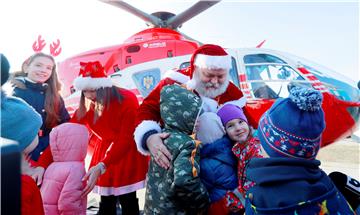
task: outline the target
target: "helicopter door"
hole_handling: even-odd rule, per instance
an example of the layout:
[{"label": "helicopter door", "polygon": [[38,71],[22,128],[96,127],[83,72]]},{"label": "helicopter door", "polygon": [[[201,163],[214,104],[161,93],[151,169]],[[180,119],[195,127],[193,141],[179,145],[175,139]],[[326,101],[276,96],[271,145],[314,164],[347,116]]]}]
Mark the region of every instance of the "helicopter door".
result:
[{"label": "helicopter door", "polygon": [[235,51],[232,49],[226,49],[226,51],[230,56],[231,54],[231,60],[232,66],[229,72],[229,75],[230,81],[238,87],[240,88],[239,74],[237,62],[236,58],[237,59],[238,59],[236,51]]},{"label": "helicopter door", "polygon": [[229,72],[230,74],[230,81],[236,85],[238,87],[240,87],[239,79],[238,70],[236,62],[236,59],[233,57],[231,57],[232,65],[232,67]]}]

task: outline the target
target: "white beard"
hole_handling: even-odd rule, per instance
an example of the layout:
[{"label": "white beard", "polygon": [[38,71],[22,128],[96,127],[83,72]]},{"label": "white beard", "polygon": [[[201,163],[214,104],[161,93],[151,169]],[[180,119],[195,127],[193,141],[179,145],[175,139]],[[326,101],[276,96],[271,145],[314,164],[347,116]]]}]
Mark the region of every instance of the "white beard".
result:
[{"label": "white beard", "polygon": [[[214,98],[224,93],[226,90],[229,84],[229,79],[228,75],[227,78],[223,84],[213,85],[215,84],[209,83],[205,83],[200,80],[199,76],[196,71],[193,76],[194,82],[195,80],[195,84],[194,91],[195,89],[200,95],[211,98]],[[213,89],[207,90],[206,87],[213,87],[211,86],[217,87],[218,85],[218,88],[217,89]]]}]

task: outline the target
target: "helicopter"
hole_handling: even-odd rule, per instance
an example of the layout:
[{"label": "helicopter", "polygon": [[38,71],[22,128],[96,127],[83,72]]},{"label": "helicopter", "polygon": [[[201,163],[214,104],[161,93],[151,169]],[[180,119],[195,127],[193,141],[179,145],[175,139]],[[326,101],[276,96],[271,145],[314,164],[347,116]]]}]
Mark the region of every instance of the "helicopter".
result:
[{"label": "helicopter", "polygon": [[[120,8],[144,20],[149,27],[131,36],[121,44],[97,49],[84,52],[66,59],[58,64],[59,77],[64,85],[62,92],[66,106],[70,113],[73,113],[78,106],[80,96],[80,92],[75,90],[72,85],[73,80],[77,77],[81,62],[92,61],[100,61],[111,78],[114,85],[131,90],[141,103],[162,78],[166,77],[166,72],[172,69],[182,69],[188,66],[192,54],[202,43],[182,33],[178,29],[182,24],[211,7],[219,3],[221,1],[199,1],[178,15],[167,12],[157,12],[150,14],[144,12],[121,0],[100,0],[103,2]],[[272,105],[277,98],[289,96],[289,88],[295,85],[310,87],[320,91],[324,96],[323,107],[325,114],[326,128],[322,137],[322,147],[352,134],[356,129],[359,123],[360,109],[360,90],[350,84],[338,74],[302,58],[284,52],[261,48],[265,41],[263,41],[254,48],[227,48],[226,50],[232,58],[232,67],[230,71],[230,81],[240,88],[247,100],[245,107],[252,121],[258,122],[263,113]]]}]

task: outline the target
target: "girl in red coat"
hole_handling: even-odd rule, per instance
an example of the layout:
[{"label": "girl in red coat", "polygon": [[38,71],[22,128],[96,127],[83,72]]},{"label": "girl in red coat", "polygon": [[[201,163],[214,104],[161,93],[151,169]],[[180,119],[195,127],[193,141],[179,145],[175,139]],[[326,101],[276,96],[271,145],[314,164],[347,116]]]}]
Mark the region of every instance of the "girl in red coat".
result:
[{"label": "girl in red coat", "polygon": [[73,120],[86,125],[97,139],[95,142],[94,151],[90,165],[90,169],[84,177],[87,183],[82,195],[86,195],[92,190],[101,196],[99,214],[116,214],[116,206],[118,199],[122,208],[122,214],[139,214],[139,210],[138,201],[136,197],[136,190],[144,188],[144,182],[147,169],[147,158],[138,153],[134,142],[133,135],[135,127],[135,117],[138,106],[138,102],[136,96],[127,90],[113,86],[111,80],[106,74],[100,62],[96,62],[80,63],[81,67],[79,76],[74,81],[74,86],[77,90],[81,90],[81,98],[79,107],[76,111]]}]

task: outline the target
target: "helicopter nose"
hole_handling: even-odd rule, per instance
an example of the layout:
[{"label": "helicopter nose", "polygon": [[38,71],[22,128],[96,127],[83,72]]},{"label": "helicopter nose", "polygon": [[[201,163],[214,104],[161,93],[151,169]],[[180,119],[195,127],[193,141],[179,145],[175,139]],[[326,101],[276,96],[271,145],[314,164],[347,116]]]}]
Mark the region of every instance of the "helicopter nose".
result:
[{"label": "helicopter nose", "polygon": [[339,138],[350,135],[352,131],[356,128],[360,121],[360,102],[352,102],[346,101],[339,99],[335,96],[329,93],[323,93],[324,98],[323,103],[323,109],[325,113],[326,127],[322,137],[323,139],[322,147],[333,142]]}]

